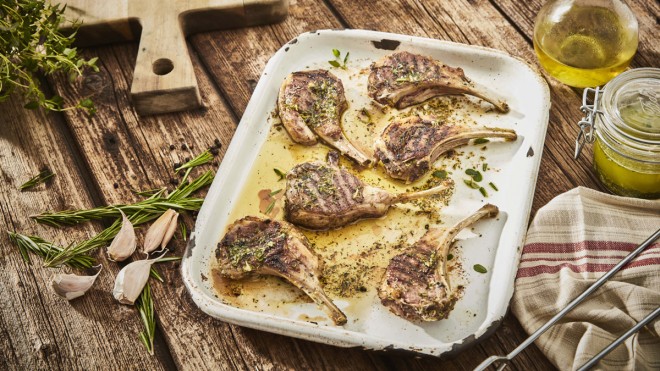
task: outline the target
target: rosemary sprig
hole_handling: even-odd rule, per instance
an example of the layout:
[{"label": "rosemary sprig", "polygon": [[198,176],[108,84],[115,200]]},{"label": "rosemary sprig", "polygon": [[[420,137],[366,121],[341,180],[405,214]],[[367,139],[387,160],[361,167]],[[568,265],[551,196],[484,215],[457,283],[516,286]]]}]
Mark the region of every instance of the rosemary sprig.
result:
[{"label": "rosemary sprig", "polygon": [[137,307],[145,329],[138,336],[146,348],[150,355],[154,355],[154,346],[155,330],[156,326],[153,301],[151,293],[150,284],[147,283],[135,305]]},{"label": "rosemary sprig", "polygon": [[56,226],[76,224],[86,221],[102,219],[108,217],[113,217],[117,218],[111,226],[92,238],[60,250],[52,250],[47,254],[48,258],[44,264],[49,267],[57,267],[63,265],[70,265],[69,262],[77,260],[95,250],[108,245],[121,228],[121,215],[118,210],[122,209],[134,226],[146,223],[157,218],[169,208],[183,210],[198,210],[201,206],[203,199],[195,198],[189,198],[190,194],[210,184],[213,178],[213,171],[208,171],[188,184],[182,185],[165,198],[157,197],[149,199],[130,205],[116,205],[86,210],[70,211],[42,215],[35,217],[36,221]]},{"label": "rosemary sprig", "polygon": [[191,160],[176,168],[174,172],[178,173],[182,170],[186,170],[186,171],[182,180],[182,183],[185,183],[189,175],[191,170],[195,167],[203,165],[209,163],[213,160],[213,155],[208,149],[201,153]]},{"label": "rosemary sprig", "polygon": [[29,189],[41,183],[44,183],[55,175],[51,170],[46,168],[46,169],[42,170],[39,174],[33,177],[26,182],[22,184],[19,188],[21,191]]},{"label": "rosemary sprig", "polygon": [[[35,236],[28,236],[13,232],[7,231],[12,242],[17,245],[22,256],[25,261],[31,264],[29,252],[42,257],[47,262],[51,260],[53,255],[68,250],[66,248],[59,246]],[[96,265],[96,262],[94,258],[88,255],[77,255],[66,261],[65,264],[73,268],[86,269]]]},{"label": "rosemary sprig", "polygon": [[[159,281],[162,283],[164,280],[160,274],[155,268],[156,267],[152,266],[150,272],[150,276]],[[182,259],[181,257],[173,256],[171,257],[165,257],[155,262],[157,263],[161,263],[174,261],[178,261]]]},{"label": "rosemary sprig", "polygon": [[[133,204],[120,204],[81,210],[68,210],[52,213],[45,213],[31,217],[38,222],[57,227],[65,225],[73,225],[93,220],[98,220],[108,218],[121,218],[120,210],[130,217],[137,213],[141,213],[157,217],[169,208],[181,211],[182,210],[192,211],[197,210],[201,207],[203,199],[199,198],[190,198],[189,195],[206,186],[210,185],[213,179],[213,172],[210,170],[191,182],[187,183],[183,183],[170,194],[163,197],[163,193],[156,193],[151,197]],[[138,220],[130,219],[135,225]],[[153,218],[141,221],[144,222],[154,219]]]}]

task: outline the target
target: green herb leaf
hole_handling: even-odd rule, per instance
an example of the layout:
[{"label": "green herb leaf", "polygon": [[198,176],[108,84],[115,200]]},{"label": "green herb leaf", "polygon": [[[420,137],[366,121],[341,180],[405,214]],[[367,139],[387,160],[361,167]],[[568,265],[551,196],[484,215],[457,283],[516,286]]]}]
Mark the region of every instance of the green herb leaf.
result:
[{"label": "green herb leaf", "polygon": [[494,189],[495,191],[499,191],[497,187],[493,182],[489,182],[490,187]]},{"label": "green herb leaf", "polygon": [[332,60],[327,62],[329,63],[329,64],[334,67],[339,67],[337,68],[341,67],[341,65],[338,61]]},{"label": "green herb leaf", "polygon": [[281,189],[277,189],[279,190],[275,190],[271,192],[270,192],[268,196],[271,197],[278,194],[283,190]]},{"label": "green herb leaf", "polygon": [[54,176],[55,174],[48,169],[44,169],[37,175],[33,177],[26,182],[19,186],[19,190],[23,191],[34,187],[37,185],[45,182]]},{"label": "green herb leaf", "polygon": [[270,213],[273,209],[276,201],[274,199],[268,206],[264,213],[266,215],[270,214]]},{"label": "green herb leaf", "polygon": [[472,169],[468,169],[464,172],[468,175],[471,176],[474,181],[479,182],[483,180],[483,176],[482,175],[479,171]]},{"label": "green herb leaf", "polygon": [[474,179],[469,178],[471,179],[465,179],[463,180],[465,184],[469,187],[473,189],[478,189],[481,187],[476,183],[472,180]]},{"label": "green herb leaf", "polygon": [[484,144],[489,142],[489,139],[485,138],[476,138],[473,143],[476,145],[480,144]]},{"label": "green herb leaf", "polygon": [[447,175],[447,171],[443,170],[437,170],[432,173],[432,176],[441,179],[446,179]]},{"label": "green herb leaf", "polygon": [[15,91],[23,95],[27,103],[24,107],[31,110],[40,107],[48,110],[59,111],[76,108],[85,108],[79,105],[65,109],[64,100],[58,95],[48,98],[40,88],[40,75],[49,75],[60,73],[68,75],[70,79],[80,76],[86,68],[96,69],[96,59],[85,60],[72,45],[75,40],[75,30],[68,36],[64,36],[59,30],[65,21],[64,12],[66,7],[44,0],[3,0],[0,4],[0,101],[4,101]]},{"label": "green herb leaf", "polygon": [[473,268],[476,272],[484,274],[487,273],[487,269],[483,266],[479,264],[475,264],[473,267]]},{"label": "green herb leaf", "polygon": [[140,333],[139,337],[145,346],[150,355],[154,355],[154,343],[156,323],[155,320],[155,315],[153,301],[151,293],[150,284],[147,283],[135,304],[137,308],[145,330]]},{"label": "green herb leaf", "polygon": [[451,253],[447,255],[447,259],[448,261],[453,259],[454,258],[453,253],[452,255]]},{"label": "green herb leaf", "polygon": [[341,54],[339,50],[337,49],[332,49],[332,51],[333,55],[337,58],[339,58]]},{"label": "green herb leaf", "polygon": [[485,188],[484,187],[480,187],[479,190],[481,194],[485,197],[488,197],[488,194]]},{"label": "green herb leaf", "polygon": [[345,70],[347,62],[350,54],[350,52],[347,52],[343,60],[343,67]]},{"label": "green herb leaf", "polygon": [[483,163],[482,166],[482,171],[484,171],[484,172],[488,170],[488,165],[487,163]]},{"label": "green herb leaf", "polygon": [[280,181],[286,178],[286,174],[284,173],[280,170],[276,168],[272,169],[274,170],[275,174],[279,176],[279,178],[278,180]]}]

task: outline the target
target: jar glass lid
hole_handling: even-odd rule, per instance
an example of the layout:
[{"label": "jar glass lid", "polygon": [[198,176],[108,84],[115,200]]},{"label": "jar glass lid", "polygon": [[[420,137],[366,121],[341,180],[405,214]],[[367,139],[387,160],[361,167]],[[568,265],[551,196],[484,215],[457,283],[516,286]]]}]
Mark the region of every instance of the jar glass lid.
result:
[{"label": "jar glass lid", "polygon": [[606,85],[603,100],[603,112],[610,116],[611,122],[615,127],[617,131],[631,139],[654,145],[660,145],[660,68],[641,68],[630,70],[618,76]]}]

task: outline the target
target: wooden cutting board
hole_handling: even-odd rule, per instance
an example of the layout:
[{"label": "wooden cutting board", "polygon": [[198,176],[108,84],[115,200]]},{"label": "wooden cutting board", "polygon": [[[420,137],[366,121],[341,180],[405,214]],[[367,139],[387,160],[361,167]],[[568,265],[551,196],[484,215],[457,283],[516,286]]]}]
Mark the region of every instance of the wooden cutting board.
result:
[{"label": "wooden cutting board", "polygon": [[192,33],[262,24],[279,21],[286,17],[288,10],[288,0],[120,0],[113,1],[85,0],[62,0],[67,4],[66,15],[68,19],[83,21],[76,38],[78,46],[88,46],[140,39],[139,47],[131,90],[132,101],[139,114],[145,115],[193,109],[201,106],[201,98],[186,44],[185,37]]}]

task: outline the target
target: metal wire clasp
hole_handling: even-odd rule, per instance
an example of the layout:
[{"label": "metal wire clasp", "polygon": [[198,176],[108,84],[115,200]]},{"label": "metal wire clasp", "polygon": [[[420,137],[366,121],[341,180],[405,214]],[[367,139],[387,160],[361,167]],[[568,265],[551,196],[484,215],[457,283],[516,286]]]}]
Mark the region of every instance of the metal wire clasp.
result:
[{"label": "metal wire clasp", "polygon": [[[595,133],[596,129],[595,124],[595,119],[597,114],[602,114],[602,111],[599,110],[600,98],[602,91],[599,86],[595,88],[584,88],[583,95],[582,105],[580,109],[585,115],[578,123],[580,130],[576,139],[575,148],[574,159],[578,158],[585,143],[592,144],[595,140]],[[589,96],[593,92],[593,104],[588,104]]]}]

